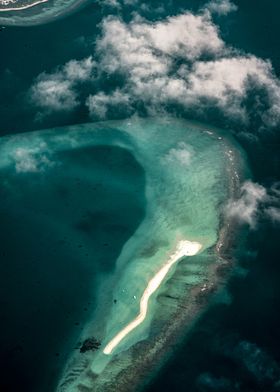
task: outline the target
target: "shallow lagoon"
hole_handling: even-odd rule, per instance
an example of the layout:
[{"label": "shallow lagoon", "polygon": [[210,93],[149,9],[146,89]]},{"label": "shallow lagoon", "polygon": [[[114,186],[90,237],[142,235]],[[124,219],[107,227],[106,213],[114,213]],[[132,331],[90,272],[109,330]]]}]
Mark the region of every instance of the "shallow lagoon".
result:
[{"label": "shallow lagoon", "polygon": [[[74,390],[78,384],[88,385],[93,382],[82,374],[85,369],[100,373],[112,358],[102,354],[102,348],[139,312],[139,300],[149,280],[159,269],[179,240],[184,239],[201,242],[203,252],[171,271],[158,293],[151,298],[148,313],[144,322],[123,340],[115,352],[120,358],[131,347],[152,335],[157,338],[164,328],[164,315],[174,313],[177,305],[172,302],[173,293],[177,291],[177,298],[184,296],[191,288],[206,281],[209,265],[217,262],[211,250],[218,240],[222,207],[239,183],[239,177],[244,168],[241,153],[233,142],[221,132],[191,123],[169,119],[135,120],[81,125],[2,138],[0,168],[5,179],[2,193],[7,202],[3,211],[7,227],[7,245],[14,235],[22,239],[22,244],[8,256],[9,264],[23,271],[21,283],[6,280],[6,290],[10,293],[18,292],[18,284],[23,292],[20,311],[14,312],[16,320],[23,320],[23,324],[31,320],[27,332],[17,326],[15,333],[9,326],[6,341],[10,343],[14,336],[24,336],[29,347],[34,345],[34,354],[22,374],[31,374],[34,362],[38,369],[38,382],[53,384],[62,365],[69,358],[58,390]],[[77,348],[79,339],[95,336],[103,343],[99,352],[81,355]],[[24,355],[24,347],[20,343],[15,345],[20,355]],[[41,355],[46,361],[35,362]],[[43,390],[38,383],[35,390]],[[169,280],[176,273],[177,279]],[[38,285],[42,293],[38,295]]]}]

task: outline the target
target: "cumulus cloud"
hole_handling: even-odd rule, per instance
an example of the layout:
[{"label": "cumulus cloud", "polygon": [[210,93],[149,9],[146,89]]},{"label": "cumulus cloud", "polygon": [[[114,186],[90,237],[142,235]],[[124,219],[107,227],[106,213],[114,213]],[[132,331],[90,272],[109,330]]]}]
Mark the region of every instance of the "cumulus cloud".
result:
[{"label": "cumulus cloud", "polygon": [[89,57],[79,61],[75,60],[72,60],[65,64],[66,65],[62,68],[61,73],[64,74],[67,79],[73,82],[89,80],[92,75],[92,73],[96,66],[96,64],[93,60],[92,56]]},{"label": "cumulus cloud", "polygon": [[272,386],[279,386],[280,380],[280,370],[278,365],[273,358],[269,355],[262,349],[255,344],[248,341],[241,341],[232,352],[232,356],[238,360],[254,377],[259,382],[263,382],[268,383]]},{"label": "cumulus cloud", "polygon": [[217,29],[206,14],[194,16],[190,12],[152,24],[144,21],[134,21],[128,24],[115,17],[110,17],[104,20],[102,28],[102,36],[98,41],[97,49],[101,55],[102,64],[108,72],[113,72],[119,69],[126,71],[136,77],[147,77],[157,75],[166,75],[172,64],[172,58],[182,57],[192,61],[200,57],[204,54],[218,54],[224,48],[224,43],[220,38]]},{"label": "cumulus cloud", "polygon": [[229,118],[249,126],[252,115],[246,104],[246,100],[251,97],[256,107],[260,108],[263,125],[274,126],[280,121],[280,84],[273,72],[270,62],[258,58],[252,55],[242,55],[225,45],[220,36],[218,27],[213,23],[209,11],[196,15],[187,12],[152,24],[140,18],[134,20],[128,24],[116,17],[106,18],[103,23],[101,36],[97,41],[97,52],[99,56],[102,70],[108,75],[121,74],[125,81],[122,92],[131,96],[130,102],[142,102],[148,111],[162,110],[163,106],[173,103],[181,105],[187,110],[210,108],[216,108]]},{"label": "cumulus cloud", "polygon": [[236,5],[229,0],[211,0],[205,5],[205,9],[208,9],[211,13],[221,15],[226,15],[232,12],[237,10],[238,8]]},{"label": "cumulus cloud", "polygon": [[273,222],[278,223],[280,222],[280,209],[276,207],[268,207],[266,210],[267,215],[270,217]]},{"label": "cumulus cloud", "polygon": [[46,146],[43,142],[36,147],[22,147],[16,148],[13,154],[12,158],[14,162],[16,173],[22,173],[41,172],[46,170],[46,169],[54,166],[55,162],[51,160],[51,155]]},{"label": "cumulus cloud", "polygon": [[78,104],[76,92],[73,91],[71,82],[67,80],[61,80],[52,75],[51,76],[44,74],[39,76],[35,84],[31,89],[32,99],[35,104],[40,107],[55,111],[60,110],[70,110],[74,108]]},{"label": "cumulus cloud", "polygon": [[80,83],[89,80],[95,67],[95,63],[91,56],[80,61],[72,60],[61,67],[56,72],[49,74],[43,73],[38,76],[30,90],[30,96],[33,103],[37,106],[48,111],[66,111],[71,110],[79,104],[78,97],[78,93],[76,90],[76,86]]},{"label": "cumulus cloud", "polygon": [[226,208],[226,214],[230,217],[237,219],[238,221],[246,223],[252,228],[256,227],[257,213],[260,202],[264,201],[267,197],[267,193],[264,187],[258,184],[254,183],[250,181],[246,181],[241,188],[241,195],[239,199],[235,200],[231,200],[228,204]]},{"label": "cumulus cloud", "polygon": [[119,111],[125,111],[127,115],[129,115],[130,107],[130,96],[127,94],[119,90],[115,90],[112,94],[106,94],[102,92],[89,96],[86,103],[89,109],[90,115],[99,119],[105,119],[107,115],[109,109],[112,108]]},{"label": "cumulus cloud", "polygon": [[128,24],[124,23],[116,17],[110,17],[104,20],[102,27],[102,34],[97,43],[97,52],[99,56],[102,70],[111,75],[116,73],[121,74],[127,79],[123,91],[131,96],[131,101],[142,101],[148,109],[154,110],[169,99],[179,100],[186,96],[187,90],[187,85],[183,78],[173,70],[179,58],[190,63],[206,55],[217,55],[224,50],[224,44],[219,36],[218,31],[206,14],[195,16],[189,12],[154,24],[143,21],[134,21]]},{"label": "cumulus cloud", "polygon": [[[90,57],[80,61],[72,60],[52,73],[39,75],[30,91],[30,95],[34,104],[46,112],[71,110],[82,103],[86,105],[92,118],[112,118],[134,114],[156,114],[180,108],[186,114],[205,120],[212,120],[211,115],[218,113],[219,117],[225,118],[227,124],[239,131],[255,132],[277,126],[280,121],[280,84],[269,61],[261,59],[251,54],[241,53],[227,45],[220,36],[219,27],[212,21],[212,13],[224,14],[235,9],[235,5],[228,0],[210,0],[204,9],[197,14],[186,12],[151,23],[136,14],[128,24],[116,16],[106,17],[101,24],[101,32],[95,42],[95,61]],[[86,99],[79,94],[79,86],[83,83],[97,81],[96,86],[87,86],[87,90],[91,91]],[[110,1],[110,5],[133,5],[134,0]]]},{"label": "cumulus cloud", "polygon": [[272,184],[268,191],[268,196],[269,204],[265,209],[265,213],[268,218],[274,223],[276,224],[280,223],[280,191],[279,186],[280,188],[280,182],[275,182],[277,183]]},{"label": "cumulus cloud", "polygon": [[248,122],[246,108],[243,104],[244,98],[247,94],[249,88],[248,83],[250,79],[256,85],[262,86],[268,90],[272,96],[274,92],[274,86],[276,82],[271,76],[271,64],[259,59],[254,56],[237,56],[239,57],[224,58],[216,60],[204,62],[199,61],[195,63],[188,77],[189,87],[189,100],[194,101],[205,99],[210,100],[224,112],[231,116],[237,117],[245,122]]},{"label": "cumulus cloud", "polygon": [[255,228],[259,217],[268,219],[275,223],[280,223],[279,192],[279,184],[272,184],[272,186],[265,188],[261,185],[247,180],[241,187],[241,194],[239,198],[235,200],[230,200],[226,207],[226,212],[227,216],[231,217],[242,223],[248,224],[251,228]]},{"label": "cumulus cloud", "polygon": [[174,163],[178,164],[182,166],[187,166],[190,164],[191,160],[193,154],[190,146],[183,142],[180,142],[177,147],[178,148],[174,148],[170,149],[166,156],[165,155],[163,159],[165,163]]}]

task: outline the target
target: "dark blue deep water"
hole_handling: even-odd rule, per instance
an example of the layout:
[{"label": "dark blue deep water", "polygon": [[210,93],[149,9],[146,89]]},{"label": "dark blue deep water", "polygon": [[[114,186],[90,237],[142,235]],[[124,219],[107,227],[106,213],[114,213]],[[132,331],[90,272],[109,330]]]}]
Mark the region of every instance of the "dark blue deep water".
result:
[{"label": "dark blue deep water", "polygon": [[123,244],[129,239],[141,221],[145,213],[145,177],[142,169],[129,152],[117,147],[100,146],[93,148],[86,148],[58,153],[55,158],[61,163],[53,170],[44,173],[24,174],[20,176],[12,171],[1,176],[1,251],[0,284],[1,311],[0,358],[1,368],[0,389],[6,391],[20,391],[48,391],[53,389],[57,374],[69,353],[75,348],[84,323],[96,304],[95,293],[102,274],[112,271]]},{"label": "dark blue deep water", "polygon": [[[115,261],[123,245],[136,229],[145,213],[145,174],[132,155],[123,149],[103,147],[65,153],[61,158],[63,165],[57,168],[55,176],[17,176],[9,173],[9,187],[2,186],[8,178],[0,178],[0,374],[0,392],[51,392],[68,352],[75,344],[88,313],[95,305],[94,285],[98,283],[100,274],[113,269]],[[265,392],[280,391],[280,296],[279,225],[263,215],[256,228],[249,232],[245,247],[237,255],[237,272],[230,280],[228,287],[229,302],[212,306],[201,318],[191,333],[179,346],[170,359],[145,390],[151,392],[167,391],[190,392]],[[38,108],[33,105],[27,92],[37,75],[43,72],[51,72],[57,67],[72,59],[81,59],[94,53],[94,42],[100,31],[100,21],[111,11],[92,1],[89,6],[65,18],[45,25],[32,27],[8,27],[0,31],[0,136],[56,126],[88,122],[90,118],[84,105],[79,105],[71,112],[58,112],[37,118]],[[280,75],[279,23],[280,7],[279,0],[235,0],[238,10],[225,18],[216,17],[223,38],[229,45],[272,62],[276,75]],[[272,131],[265,128],[254,142],[242,134],[237,137],[247,153],[254,180],[268,187],[279,180],[280,134],[278,127]],[[152,21],[189,9],[195,13],[204,1],[167,1],[161,14],[149,10],[145,16]],[[123,81],[106,78],[81,87],[80,95],[86,97],[91,92],[106,91]],[[225,119],[210,110],[208,119],[210,124],[226,128],[231,126]],[[110,176],[130,185],[129,191],[112,189],[109,180]],[[131,20],[131,8],[125,8],[119,12],[124,20]],[[164,2],[149,1],[153,8]],[[257,126],[262,119],[256,118],[252,124]],[[175,115],[185,115],[178,107]],[[91,174],[82,179],[80,172]],[[68,172],[69,165],[76,169]],[[107,176],[99,175],[104,170]],[[196,118],[196,113],[188,114]]]}]

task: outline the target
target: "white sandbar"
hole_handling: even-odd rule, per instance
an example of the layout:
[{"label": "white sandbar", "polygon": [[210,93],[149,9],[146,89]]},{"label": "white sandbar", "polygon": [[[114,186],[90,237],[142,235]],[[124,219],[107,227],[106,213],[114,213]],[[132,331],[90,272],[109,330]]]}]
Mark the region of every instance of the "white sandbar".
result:
[{"label": "white sandbar", "polygon": [[175,263],[180,259],[185,256],[191,256],[196,254],[202,247],[201,243],[184,240],[179,242],[174,253],[172,253],[169,259],[159,271],[152,277],[147,286],[141,298],[140,303],[140,311],[136,318],[134,319],[115,336],[106,346],[102,352],[107,355],[111,354],[118,344],[134,329],[142,323],[145,319],[147,314],[149,298],[158,288],[164,279],[171,267]]}]

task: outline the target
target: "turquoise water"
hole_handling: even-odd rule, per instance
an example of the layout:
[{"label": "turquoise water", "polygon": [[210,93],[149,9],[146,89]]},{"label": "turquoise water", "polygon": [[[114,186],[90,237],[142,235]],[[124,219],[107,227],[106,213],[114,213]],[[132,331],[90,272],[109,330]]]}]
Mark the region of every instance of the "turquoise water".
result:
[{"label": "turquoise water", "polygon": [[[43,153],[44,159],[36,163],[31,159],[27,165],[17,164],[20,171],[17,176],[13,160],[1,172],[1,258],[0,293],[1,309],[0,360],[1,370],[0,389],[6,391],[52,391],[67,360],[78,345],[85,324],[90,320],[98,302],[98,283],[115,268],[114,257],[118,257],[124,244],[137,229],[146,216],[146,183],[144,170],[129,151],[128,146],[115,146],[109,155],[116,158],[107,166],[108,146],[105,140],[103,146],[80,147],[81,155],[105,154],[107,159],[89,159],[81,169],[79,152],[73,148],[52,154],[53,146]],[[202,320],[148,389],[152,392],[164,391],[215,392],[219,390],[230,392],[274,392],[279,389],[280,370],[279,358],[280,322],[277,310],[280,306],[279,277],[279,226],[265,217],[251,234],[249,243],[235,263],[242,266],[241,275],[232,279],[228,287],[231,303],[214,306]],[[27,27],[38,19],[36,8],[25,13],[25,18],[8,16],[1,24],[18,23],[25,26],[0,28],[0,45],[1,49],[0,78],[1,93],[0,100],[1,135],[87,122],[90,121],[87,110],[80,105],[70,113],[53,113],[37,119],[38,108],[28,100],[26,93],[38,75],[43,72],[51,73],[68,61],[94,55],[93,43],[100,32],[101,20],[113,12],[127,21],[131,19],[130,11],[138,11],[139,3],[124,6],[121,10],[103,9],[100,3],[91,2],[87,7],[63,19],[53,19],[51,23]],[[227,44],[271,61],[277,76],[280,72],[278,32],[280,3],[276,0],[253,3],[249,0],[233,0],[239,9],[225,17],[214,17]],[[242,130],[240,140],[247,152],[254,175],[254,180],[268,187],[279,180],[279,133],[263,128],[253,143],[251,136],[259,128],[262,118],[256,112],[259,106],[246,101],[254,121],[245,127],[237,123],[233,130],[238,134]],[[164,10],[157,12],[161,1],[153,0],[142,14],[150,21],[158,20],[190,10],[195,13],[206,1],[180,0],[165,2]],[[136,203],[132,202],[128,187],[111,186],[108,173],[103,188],[99,186],[99,167],[118,166],[121,170],[111,173],[123,183],[121,156],[125,157],[125,167],[136,166],[128,181],[135,191]],[[110,217],[95,211],[88,195],[96,202],[101,199],[107,209],[114,201],[113,193],[118,187],[119,211],[128,209],[127,214],[114,214],[120,223],[115,227]],[[77,87],[83,98],[100,90],[109,91],[124,80],[103,79],[100,84]],[[178,265],[178,271],[184,272],[187,284],[191,284],[203,275],[203,266],[197,266],[194,258],[190,264]],[[163,293],[178,295],[178,281],[175,275],[163,287],[157,298],[160,303],[167,303]],[[227,117],[213,113],[210,108],[207,113],[210,124],[231,130],[232,125]],[[89,165],[95,171],[96,180],[87,175],[84,181],[72,180],[72,174],[84,172]],[[167,104],[166,109],[180,117],[186,115],[180,108]],[[114,243],[113,250],[100,246],[105,235]],[[91,245],[98,251],[106,252],[106,260],[97,259]],[[27,147],[34,136],[27,135],[18,145]],[[198,118],[203,114],[190,110],[188,118]],[[67,216],[79,219],[69,229]],[[23,172],[33,168],[39,166],[38,172]],[[41,23],[50,19],[42,13]],[[123,224],[123,216],[132,220]],[[152,245],[145,253],[154,253]],[[40,156],[36,149],[30,155]],[[58,173],[57,183],[52,175]],[[59,225],[65,218],[68,223]],[[73,172],[68,171],[69,162]],[[23,208],[21,197],[27,207]],[[4,187],[10,181],[11,187]],[[100,226],[102,235],[98,238]],[[90,263],[87,254],[92,256]]]},{"label": "turquoise water", "polygon": [[[39,315],[32,324],[29,339],[33,340],[32,329],[38,343],[33,360],[46,343],[50,355],[58,357],[52,371],[54,380],[61,365],[78,350],[73,350],[79,339],[94,335],[101,341],[103,346],[125,325],[135,317],[139,309],[139,299],[149,280],[159,269],[180,240],[198,241],[204,251],[216,244],[222,207],[230,195],[230,183],[243,167],[241,156],[233,142],[223,133],[196,124],[168,119],[132,120],[83,125],[22,134],[1,139],[0,171],[4,180],[2,190],[2,224],[6,227],[7,261],[14,271],[24,271],[18,281],[6,281],[6,294],[15,295],[15,319],[24,322],[35,315]],[[118,347],[117,353],[148,337],[151,323],[156,306],[156,296],[152,297],[147,317],[141,326],[135,329]],[[44,375],[38,376],[41,385],[51,384],[49,369],[41,363]],[[204,279],[190,270],[186,283],[196,283]],[[231,168],[228,153],[238,154],[236,164]],[[22,356],[31,341],[14,345],[22,348]],[[97,357],[90,365],[94,369],[101,362]],[[16,248],[10,251],[16,238],[20,239]],[[86,359],[78,353],[78,363]],[[28,314],[20,313],[28,305]],[[43,355],[46,362],[49,356]],[[67,369],[65,379],[69,378]]]},{"label": "turquoise water", "polygon": [[[135,233],[124,246],[116,262],[116,271],[103,281],[99,291],[99,306],[87,326],[85,336],[96,336],[101,342],[101,351],[117,333],[136,317],[139,312],[139,301],[149,281],[163,265],[180,240],[198,241],[202,246],[201,252],[206,253],[217,242],[223,206],[231,195],[231,184],[235,177],[244,174],[245,168],[242,153],[234,142],[222,132],[185,121],[167,119],[131,120],[100,124],[100,131],[92,124],[92,128],[96,133],[94,142],[112,127],[120,138],[113,140],[132,150],[137,159],[144,168],[146,176],[146,192],[147,206],[145,218]],[[57,391],[74,391],[83,386],[94,390],[104,389],[103,380],[105,384],[116,370],[110,362],[116,354],[120,354],[119,361],[127,364],[126,350],[142,340],[149,338],[151,325],[154,315],[158,312],[163,313],[166,305],[159,305],[156,294],[150,299],[147,317],[142,324],[125,337],[110,356],[105,356],[102,351],[83,357],[75,354],[66,368]],[[194,285],[205,281],[210,262],[207,257],[194,257],[194,263],[201,268],[188,269],[188,260],[180,282],[175,280],[168,291],[169,296],[178,290],[184,293]],[[79,136],[84,140],[82,129],[75,127]],[[101,374],[97,385],[94,377],[93,373]],[[174,267],[167,277],[168,279],[175,271]],[[212,257],[212,264],[217,260]]]}]

